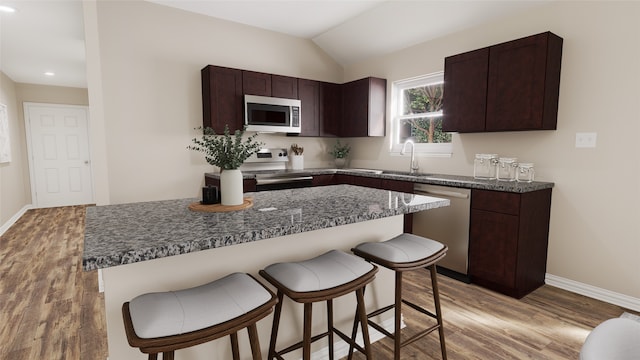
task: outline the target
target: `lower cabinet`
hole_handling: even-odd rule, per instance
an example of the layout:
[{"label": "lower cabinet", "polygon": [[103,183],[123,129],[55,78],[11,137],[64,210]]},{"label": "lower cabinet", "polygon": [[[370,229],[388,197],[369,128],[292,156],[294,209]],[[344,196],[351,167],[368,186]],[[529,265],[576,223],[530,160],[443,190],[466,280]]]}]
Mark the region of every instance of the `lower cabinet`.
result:
[{"label": "lower cabinet", "polygon": [[[254,179],[244,179],[243,182],[243,192],[255,192],[256,190],[256,180]],[[210,186],[215,186],[220,187],[220,180],[218,179],[212,178],[205,176],[205,185]]]},{"label": "lower cabinet", "polygon": [[473,190],[471,199],[469,253],[469,274],[472,282],[485,287],[516,298],[521,298],[544,284],[546,268],[551,198],[551,188],[522,194],[482,190]]},{"label": "lower cabinet", "polygon": [[312,186],[322,186],[331,185],[335,184],[334,175],[332,174],[326,174],[322,175],[314,175],[313,178],[312,182]]}]

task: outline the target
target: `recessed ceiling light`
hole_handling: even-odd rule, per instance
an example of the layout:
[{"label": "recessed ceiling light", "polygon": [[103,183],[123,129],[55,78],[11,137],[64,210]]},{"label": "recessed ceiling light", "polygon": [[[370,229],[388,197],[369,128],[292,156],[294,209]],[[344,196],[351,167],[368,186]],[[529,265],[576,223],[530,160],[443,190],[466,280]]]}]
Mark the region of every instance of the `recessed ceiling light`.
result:
[{"label": "recessed ceiling light", "polygon": [[44,75],[49,76],[55,76],[55,73],[53,72],[47,71],[49,72],[45,72]]},{"label": "recessed ceiling light", "polygon": [[0,5],[0,12],[12,13],[16,11],[14,8],[8,6],[2,5]]}]

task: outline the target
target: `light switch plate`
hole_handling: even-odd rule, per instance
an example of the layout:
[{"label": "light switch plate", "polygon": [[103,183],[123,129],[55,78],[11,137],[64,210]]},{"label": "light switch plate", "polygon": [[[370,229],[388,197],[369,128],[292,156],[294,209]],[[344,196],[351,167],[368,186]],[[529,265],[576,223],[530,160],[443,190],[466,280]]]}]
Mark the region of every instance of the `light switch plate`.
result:
[{"label": "light switch plate", "polygon": [[575,147],[578,148],[596,148],[597,133],[593,132],[588,133],[584,132],[585,133],[576,133]]}]

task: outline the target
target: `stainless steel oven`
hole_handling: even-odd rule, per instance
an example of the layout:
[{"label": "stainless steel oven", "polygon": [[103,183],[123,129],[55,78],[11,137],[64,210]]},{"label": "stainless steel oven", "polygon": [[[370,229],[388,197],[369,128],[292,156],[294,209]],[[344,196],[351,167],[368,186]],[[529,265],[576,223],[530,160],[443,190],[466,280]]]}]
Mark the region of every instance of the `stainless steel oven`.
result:
[{"label": "stainless steel oven", "polygon": [[293,174],[258,174],[256,177],[256,190],[258,191],[271,190],[286,189],[308,187],[312,186],[313,176],[301,176]]},{"label": "stainless steel oven", "polygon": [[258,153],[246,160],[241,169],[244,173],[255,174],[257,191],[274,190],[307,187],[312,186],[313,176],[303,174],[299,171],[287,170],[288,156],[287,150],[282,148],[266,148],[260,150]]}]

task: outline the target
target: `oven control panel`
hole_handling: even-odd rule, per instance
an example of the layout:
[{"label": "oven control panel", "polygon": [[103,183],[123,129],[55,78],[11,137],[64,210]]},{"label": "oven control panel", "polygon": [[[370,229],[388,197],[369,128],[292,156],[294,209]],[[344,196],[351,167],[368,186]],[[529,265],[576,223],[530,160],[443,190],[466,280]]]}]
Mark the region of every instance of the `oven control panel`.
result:
[{"label": "oven control panel", "polygon": [[263,148],[257,153],[248,158],[245,162],[250,162],[254,163],[259,162],[288,162],[288,153],[287,149],[283,148]]}]

